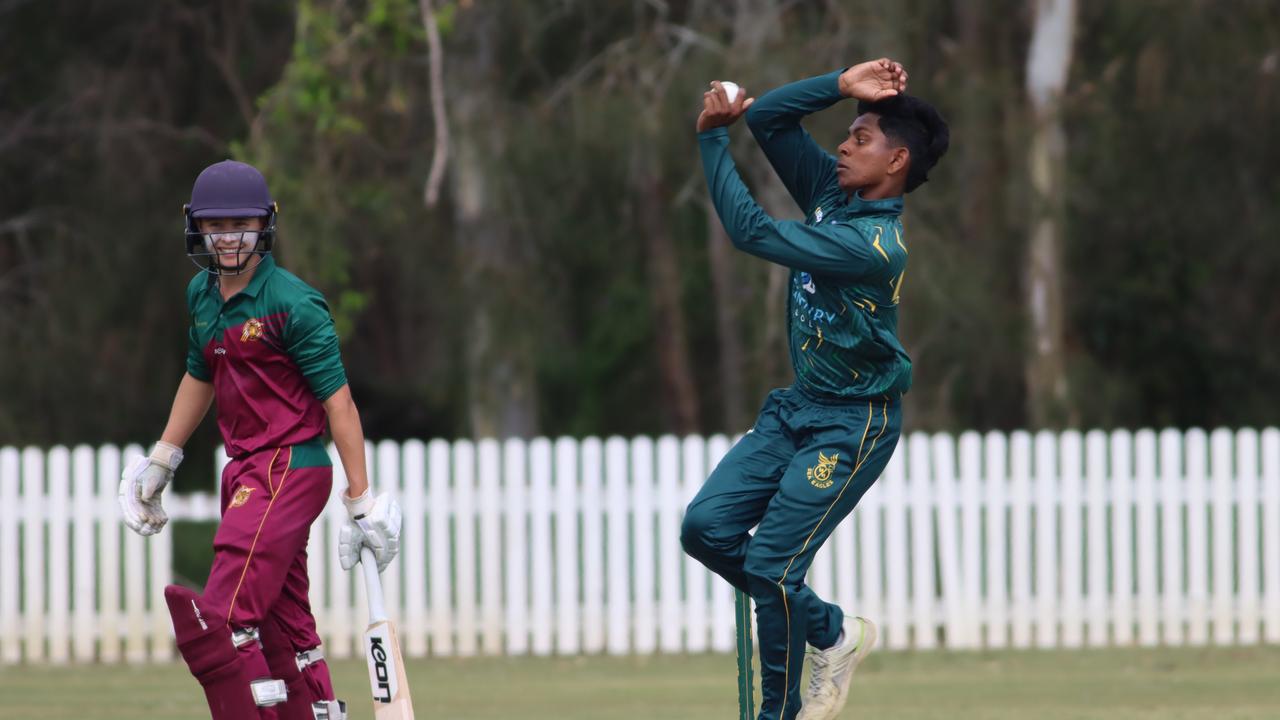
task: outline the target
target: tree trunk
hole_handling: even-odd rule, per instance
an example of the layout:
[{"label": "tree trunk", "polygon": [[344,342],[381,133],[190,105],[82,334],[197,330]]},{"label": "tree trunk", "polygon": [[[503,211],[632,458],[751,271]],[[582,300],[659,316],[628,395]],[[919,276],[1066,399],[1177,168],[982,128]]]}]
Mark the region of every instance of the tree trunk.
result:
[{"label": "tree trunk", "polygon": [[505,145],[503,98],[498,96],[493,58],[495,23],[490,14],[496,10],[475,8],[460,12],[458,35],[467,52],[451,59],[453,84],[451,115],[454,129],[453,200],[455,228],[466,322],[462,331],[467,419],[472,437],[528,437],[537,433],[536,385],[532,334],[538,325],[526,316],[533,304],[525,296],[530,290],[523,247],[515,242],[507,209],[496,203],[502,192],[501,161]]},{"label": "tree trunk", "polygon": [[1074,0],[1036,0],[1033,33],[1028,55],[1026,82],[1031,105],[1033,126],[1029,154],[1029,169],[1033,193],[1031,217],[1031,236],[1025,271],[1031,342],[1027,359],[1026,373],[1029,418],[1035,427],[1055,427],[1072,422],[1064,345],[1065,329],[1062,271],[1062,243],[1065,209],[1063,198],[1066,154],[1066,140],[1062,126],[1060,102],[1070,68],[1076,9]]},{"label": "tree trunk", "polygon": [[749,420],[745,415],[745,386],[743,372],[743,353],[741,333],[738,323],[738,300],[735,296],[736,284],[733,269],[731,243],[713,209],[708,209],[707,245],[714,302],[719,362],[719,378],[722,397],[722,430],[732,433],[745,429]]},{"label": "tree trunk", "polygon": [[670,209],[667,204],[671,195],[665,188],[654,167],[652,158],[646,157],[648,143],[637,143],[647,149],[637,151],[635,185],[637,218],[645,243],[651,287],[650,295],[655,321],[655,339],[662,384],[662,394],[667,426],[674,432],[684,434],[697,432],[699,428],[699,393],[694,377],[687,338],[687,325],[681,299],[681,278],[675,245],[668,223]]}]

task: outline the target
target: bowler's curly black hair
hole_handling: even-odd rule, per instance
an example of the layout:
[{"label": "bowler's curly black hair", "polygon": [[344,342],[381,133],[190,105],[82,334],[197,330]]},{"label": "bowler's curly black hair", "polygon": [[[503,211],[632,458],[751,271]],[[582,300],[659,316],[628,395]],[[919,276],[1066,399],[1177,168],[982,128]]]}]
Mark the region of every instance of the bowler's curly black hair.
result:
[{"label": "bowler's curly black hair", "polygon": [[857,109],[858,115],[870,112],[878,114],[880,129],[891,142],[909,148],[910,162],[904,191],[908,193],[927,181],[927,174],[946,152],[949,146],[949,129],[946,121],[938,111],[926,101],[912,95],[901,94],[873,102],[859,101]]}]

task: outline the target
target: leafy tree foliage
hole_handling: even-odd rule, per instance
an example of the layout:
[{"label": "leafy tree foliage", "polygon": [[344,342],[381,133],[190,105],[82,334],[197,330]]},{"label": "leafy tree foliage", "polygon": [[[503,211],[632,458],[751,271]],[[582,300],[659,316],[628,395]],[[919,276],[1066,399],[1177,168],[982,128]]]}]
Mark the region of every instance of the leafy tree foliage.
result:
[{"label": "leafy tree foliage", "polygon": [[[710,79],[734,79],[753,92],[870,57],[892,55],[909,66],[912,91],[934,101],[952,121],[953,150],[906,206],[911,262],[903,292],[903,334],[918,368],[907,411],[909,429],[1015,428],[1030,422],[1024,370],[1028,335],[1022,271],[1033,207],[1025,155],[1031,131],[1023,80],[1031,18],[1024,2],[817,2],[684,0],[679,2],[337,0],[109,3],[51,0],[0,5],[0,444],[144,440],[160,428],[181,368],[186,318],[181,291],[193,269],[181,258],[179,209],[199,168],[230,155],[262,166],[282,206],[280,257],[332,300],[357,400],[373,437],[743,430],[766,388],[790,381],[781,329],[784,275],[759,260],[714,250],[724,241],[707,206],[692,127],[701,90]],[[1280,254],[1280,148],[1273,136],[1280,110],[1280,11],[1274,3],[1082,2],[1064,110],[1066,161],[1063,280],[1073,420],[1087,426],[1265,424],[1277,421],[1272,399],[1280,390],[1280,305],[1272,300]],[[422,191],[436,147],[423,7],[440,27],[451,145],[442,201],[427,208]],[[734,153],[761,202],[777,216],[797,215],[743,128],[734,129]],[[847,102],[807,123],[821,143],[834,149],[853,116]]]}]

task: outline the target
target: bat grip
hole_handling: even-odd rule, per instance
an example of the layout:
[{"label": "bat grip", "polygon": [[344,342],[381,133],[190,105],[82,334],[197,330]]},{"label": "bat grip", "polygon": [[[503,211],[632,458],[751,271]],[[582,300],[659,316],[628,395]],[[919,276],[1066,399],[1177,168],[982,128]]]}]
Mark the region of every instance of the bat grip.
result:
[{"label": "bat grip", "polygon": [[365,583],[370,624],[385,621],[387,617],[377,563],[372,550],[366,547],[362,547],[360,552],[361,556],[361,565]]}]

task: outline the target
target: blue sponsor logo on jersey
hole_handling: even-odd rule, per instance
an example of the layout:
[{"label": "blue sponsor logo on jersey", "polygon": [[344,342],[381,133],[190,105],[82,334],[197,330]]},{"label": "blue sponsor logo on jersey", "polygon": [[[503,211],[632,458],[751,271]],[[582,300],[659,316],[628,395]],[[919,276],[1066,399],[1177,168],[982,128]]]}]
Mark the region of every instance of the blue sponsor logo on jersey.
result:
[{"label": "blue sponsor logo on jersey", "polygon": [[804,290],[810,294],[816,294],[816,286],[811,275],[806,272],[801,272],[799,278],[800,283]]}]

